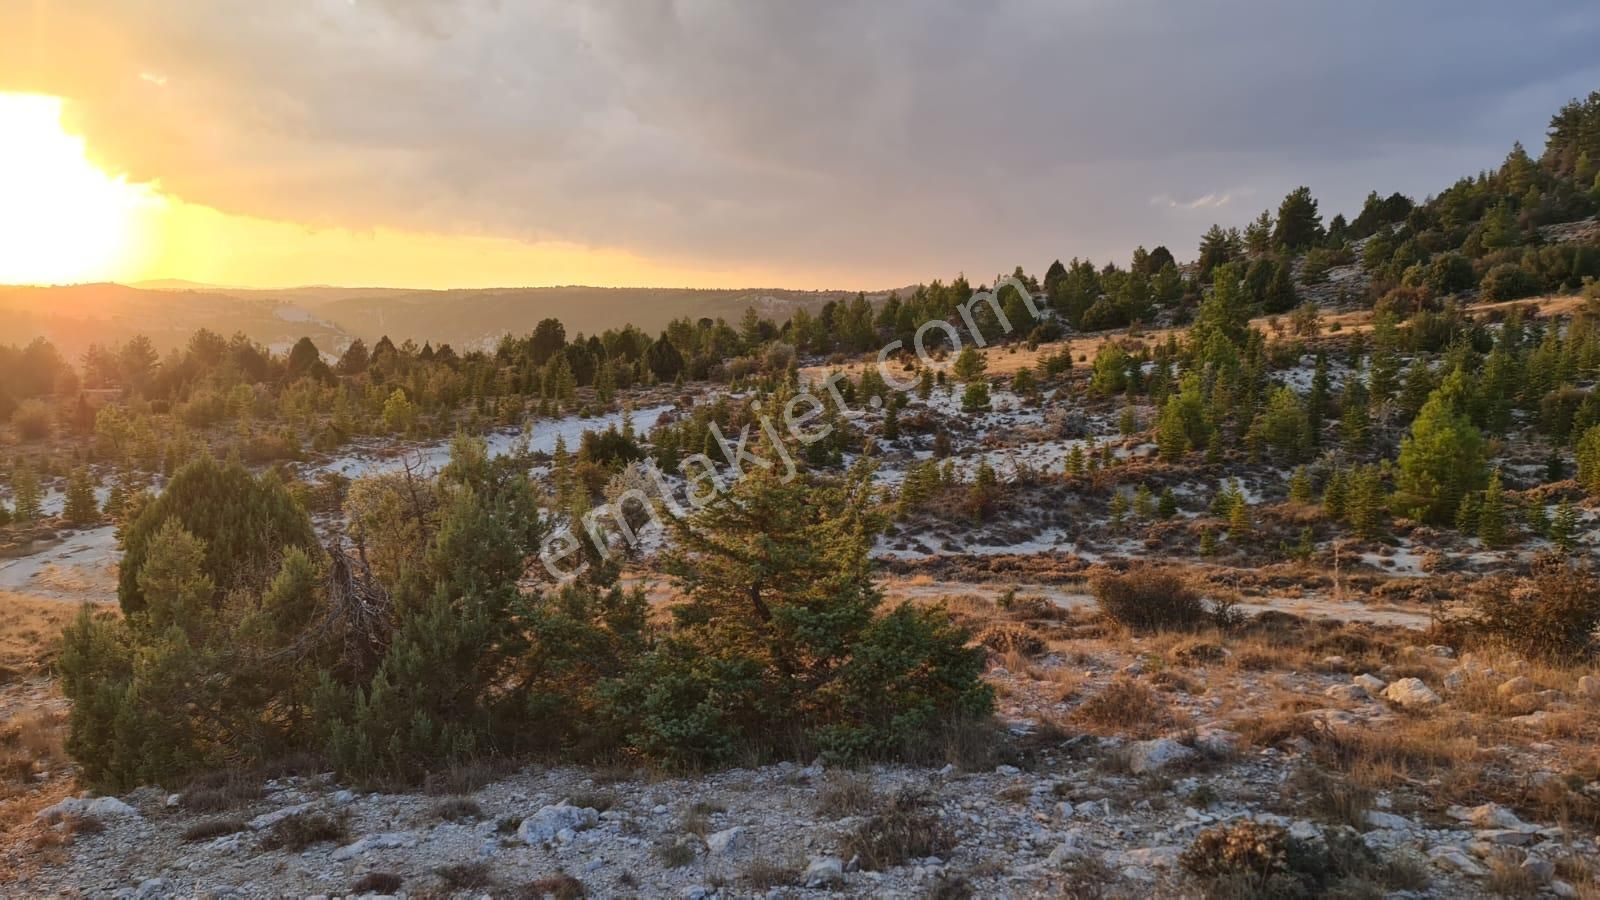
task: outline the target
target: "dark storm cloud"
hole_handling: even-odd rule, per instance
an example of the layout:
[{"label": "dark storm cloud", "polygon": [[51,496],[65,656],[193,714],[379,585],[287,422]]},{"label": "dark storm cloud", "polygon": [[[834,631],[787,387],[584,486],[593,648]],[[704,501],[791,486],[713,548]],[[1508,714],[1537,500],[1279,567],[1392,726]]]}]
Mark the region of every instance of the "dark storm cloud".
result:
[{"label": "dark storm cloud", "polygon": [[1547,117],[1564,99],[1600,86],[1600,10],[1591,3],[1293,3],[1280,0],[834,3],[348,0],[284,3],[95,2],[22,4],[0,11],[0,27],[24,48],[0,63],[0,84],[69,95],[74,118],[109,162],[194,202],[297,222],[454,231],[576,241],[702,261],[858,270],[867,278],[989,272],[1018,262],[1037,270],[1056,255],[1124,256],[1136,244],[1170,243],[1184,257],[1209,221],[1241,223],[1299,183],[1310,184],[1329,210],[1353,206],[1369,188],[1426,193],[1499,160],[1514,138],[1537,143]]}]

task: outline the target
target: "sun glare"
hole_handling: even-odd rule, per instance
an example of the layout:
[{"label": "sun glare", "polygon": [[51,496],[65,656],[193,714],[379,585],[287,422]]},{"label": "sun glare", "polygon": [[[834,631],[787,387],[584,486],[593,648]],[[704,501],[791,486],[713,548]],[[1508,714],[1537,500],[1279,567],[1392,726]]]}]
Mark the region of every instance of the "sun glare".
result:
[{"label": "sun glare", "polygon": [[157,201],[148,190],[103,173],[87,158],[84,141],[65,132],[61,125],[62,100],[53,97],[0,93],[0,283],[66,283],[116,278],[129,267],[138,248],[138,220],[141,208]]}]

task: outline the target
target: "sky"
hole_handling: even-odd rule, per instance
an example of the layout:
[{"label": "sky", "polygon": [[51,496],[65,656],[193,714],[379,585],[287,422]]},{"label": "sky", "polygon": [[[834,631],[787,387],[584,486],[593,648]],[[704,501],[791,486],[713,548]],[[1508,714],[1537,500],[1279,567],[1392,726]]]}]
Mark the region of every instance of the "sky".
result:
[{"label": "sky", "polygon": [[60,98],[60,122],[96,169],[148,198],[122,256],[92,274],[257,285],[332,283],[430,287],[576,283],[721,287],[888,288],[963,272],[978,280],[1019,265],[1038,274],[1056,257],[1125,261],[1135,246],[1165,244],[1186,260],[1210,223],[1243,224],[1301,183],[1310,186],[1326,214],[1355,211],[1369,189],[1423,196],[1501,160],[1515,139],[1538,151],[1549,116],[1565,101],[1600,87],[1600,5],[1584,2],[1347,2],[1087,0],[883,0],[874,3],[500,0],[0,0],[0,91]]}]

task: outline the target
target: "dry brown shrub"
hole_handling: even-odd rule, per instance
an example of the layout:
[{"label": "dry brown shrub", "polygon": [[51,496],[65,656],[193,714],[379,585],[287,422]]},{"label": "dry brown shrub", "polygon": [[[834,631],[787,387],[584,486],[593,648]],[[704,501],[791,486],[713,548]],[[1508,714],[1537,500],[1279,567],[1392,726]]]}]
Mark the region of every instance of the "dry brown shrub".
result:
[{"label": "dry brown shrub", "polygon": [[1147,686],[1128,678],[1119,678],[1078,706],[1072,713],[1073,720],[1086,728],[1103,734],[1128,736],[1145,739],[1171,729],[1177,723],[1171,707]]},{"label": "dry brown shrub", "polygon": [[909,859],[944,855],[955,843],[955,837],[942,823],[936,810],[929,805],[923,796],[909,791],[903,791],[883,801],[877,811],[844,838],[841,848],[841,857],[858,857],[861,868],[871,871],[880,871],[900,865]]},{"label": "dry brown shrub", "polygon": [[851,772],[829,771],[818,793],[816,804],[817,813],[825,818],[835,819],[864,814],[876,806],[878,799],[870,778],[863,774]]},{"label": "dry brown shrub", "polygon": [[1024,657],[1036,656],[1046,651],[1046,643],[1034,630],[1025,625],[1012,623],[997,623],[988,626],[978,633],[976,638],[979,644],[998,654],[1019,654]]},{"label": "dry brown shrub", "polygon": [[1504,646],[1528,658],[1569,665],[1593,656],[1597,646],[1596,634],[1600,626],[1600,579],[1589,564],[1546,556],[1536,562],[1530,577],[1517,579],[1504,575],[1482,580],[1475,587],[1468,624],[1487,642]]},{"label": "dry brown shrub", "polygon": [[1193,630],[1202,626],[1209,617],[1201,597],[1183,578],[1172,572],[1153,568],[1137,568],[1124,574],[1103,574],[1093,580],[1091,588],[1101,611],[1109,618],[1134,631]]}]

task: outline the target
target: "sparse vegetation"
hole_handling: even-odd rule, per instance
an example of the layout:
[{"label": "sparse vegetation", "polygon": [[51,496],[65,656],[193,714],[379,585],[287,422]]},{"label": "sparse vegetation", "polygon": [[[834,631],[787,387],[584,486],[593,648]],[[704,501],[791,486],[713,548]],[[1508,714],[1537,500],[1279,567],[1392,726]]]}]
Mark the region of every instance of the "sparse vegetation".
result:
[{"label": "sparse vegetation", "polygon": [[337,813],[327,813],[311,811],[292,814],[278,821],[266,832],[261,841],[261,848],[267,850],[286,850],[290,852],[299,852],[317,844],[326,842],[343,843],[349,836],[347,816]]},{"label": "sparse vegetation", "polygon": [[878,807],[844,839],[840,854],[848,858],[858,858],[863,869],[878,871],[903,864],[905,860],[945,854],[955,841],[954,836],[940,820],[936,811],[930,809],[925,799],[916,793],[903,791],[880,801]]},{"label": "sparse vegetation", "polygon": [[1185,630],[1197,628],[1206,620],[1206,610],[1201,598],[1175,573],[1142,568],[1125,574],[1100,576],[1093,584],[1095,598],[1104,614],[1119,624],[1138,631],[1161,630]]}]

